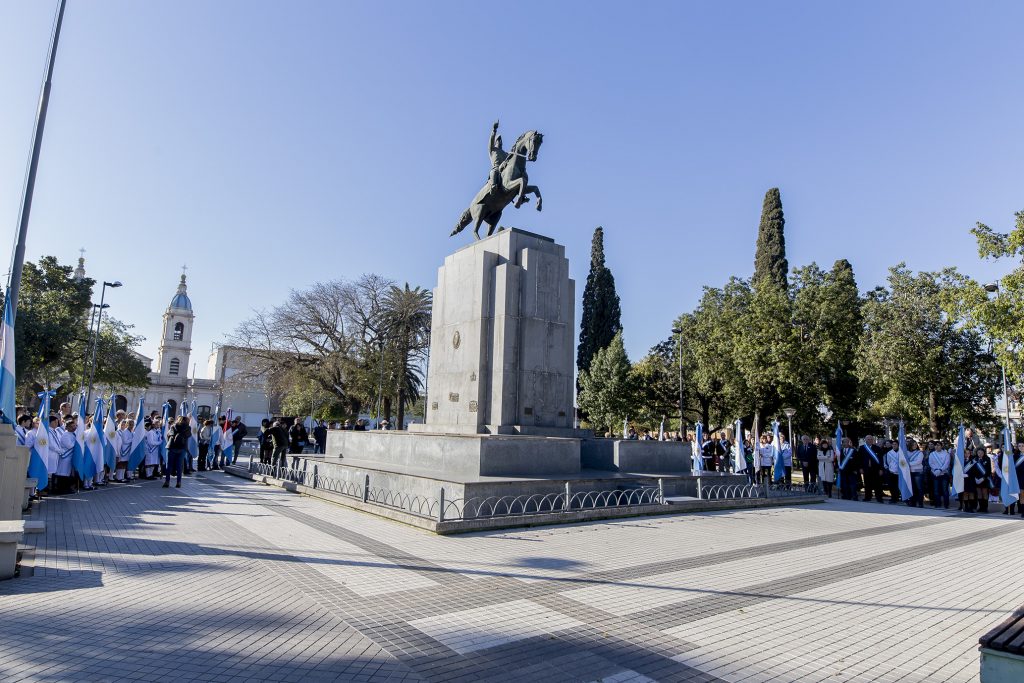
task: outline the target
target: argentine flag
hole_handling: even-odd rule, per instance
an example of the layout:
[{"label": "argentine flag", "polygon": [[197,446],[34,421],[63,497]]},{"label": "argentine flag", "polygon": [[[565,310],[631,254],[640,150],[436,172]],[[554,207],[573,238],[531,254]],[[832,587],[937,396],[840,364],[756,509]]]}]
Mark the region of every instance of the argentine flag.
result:
[{"label": "argentine flag", "polygon": [[[39,412],[39,425],[35,432],[33,443],[33,448],[38,456],[42,458],[44,462],[49,462],[49,446],[54,435],[49,429],[49,413],[50,397],[56,393],[46,392],[42,392],[38,394],[41,400]],[[57,463],[53,462],[52,467],[56,472]],[[50,468],[48,465],[47,469],[48,473]]]},{"label": "argentine flag", "polygon": [[773,435],[771,444],[774,466],[773,481],[778,482],[785,478],[784,452],[779,431],[779,422],[776,420],[772,422],[772,431]]},{"label": "argentine flag", "polygon": [[964,484],[965,476],[964,472],[965,462],[965,428],[962,423],[959,428],[955,446],[955,451],[952,464],[951,475],[951,483],[954,494],[960,494],[964,492]]},{"label": "argentine flag", "polygon": [[161,441],[160,439],[159,452],[158,450],[160,462],[166,466],[167,460],[167,430],[170,413],[170,404],[165,402],[162,407]]},{"label": "argentine flag", "polygon": [[140,397],[138,411],[136,415],[135,425],[133,431],[132,447],[128,462],[128,470],[134,470],[143,462],[145,455],[144,399]]},{"label": "argentine flag", "polygon": [[197,416],[197,406],[194,399],[191,404],[191,409],[189,415],[189,425],[191,429],[191,434],[188,441],[187,450],[190,457],[195,458],[198,456],[198,443],[197,439],[199,431]]},{"label": "argentine flag", "polygon": [[28,446],[30,450],[30,456],[27,477],[37,479],[36,490],[41,491],[47,488],[49,475],[45,456],[40,454],[35,443],[35,437],[38,433],[37,430],[27,431],[29,430],[21,431],[21,427],[15,426],[19,446]]},{"label": "argentine flag", "polygon": [[695,439],[693,453],[693,467],[694,471],[697,475],[701,475],[703,471],[703,426],[701,422],[697,422],[695,426]]},{"label": "argentine flag", "polygon": [[109,468],[112,473],[116,467],[117,455],[120,451],[120,439],[116,417],[116,408],[115,397],[111,395],[109,410],[103,427],[104,437],[104,462]]},{"label": "argentine flag", "polygon": [[909,455],[906,442],[905,426],[902,420],[899,424],[898,441],[898,483],[904,502],[909,501],[913,496],[912,481],[909,463]]},{"label": "argentine flag", "polygon": [[745,472],[747,468],[743,438],[742,420],[736,420],[734,428],[735,434],[735,463],[734,472],[737,473]]},{"label": "argentine flag", "polygon": [[221,439],[222,464],[229,464],[232,459],[233,447],[233,437],[234,431],[231,426],[233,415],[233,410],[229,408],[226,414],[225,424]]},{"label": "argentine flag", "polygon": [[92,425],[85,431],[84,426],[84,418],[79,430],[84,440],[84,447],[86,459],[92,461],[94,469],[90,478],[102,471],[106,455],[106,441],[102,423],[104,401],[99,397],[96,401],[96,410],[93,416]]},{"label": "argentine flag", "polygon": [[1000,488],[1000,499],[1004,506],[1008,506],[1018,501],[1020,488],[1016,473],[1010,430],[1007,426],[1003,431],[1004,439],[1004,450],[1002,458],[1001,473],[1002,484]]},{"label": "argentine flag", "polygon": [[0,365],[0,408],[3,414],[2,419],[3,423],[15,424],[17,417],[14,413],[16,408],[15,401],[16,378],[15,368],[14,312],[11,304],[9,288],[5,296],[2,338],[0,342]]}]

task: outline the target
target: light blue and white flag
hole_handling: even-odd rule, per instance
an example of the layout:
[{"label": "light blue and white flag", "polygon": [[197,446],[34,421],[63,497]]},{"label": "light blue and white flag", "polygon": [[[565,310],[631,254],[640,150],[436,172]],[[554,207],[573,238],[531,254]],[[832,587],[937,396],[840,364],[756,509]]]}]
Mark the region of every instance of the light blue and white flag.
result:
[{"label": "light blue and white flag", "polygon": [[623,431],[623,439],[628,439],[628,418],[626,418],[625,420],[624,418]]},{"label": "light blue and white flag", "polygon": [[912,480],[909,462],[909,453],[907,447],[904,421],[899,421],[898,444],[898,482],[901,494],[904,501],[908,501],[913,497]]},{"label": "light blue and white flag", "polygon": [[128,462],[128,470],[135,470],[143,461],[145,457],[146,446],[145,441],[145,429],[144,398],[140,398],[133,433],[131,451]]},{"label": "light blue and white flag", "polygon": [[[658,441],[663,441],[665,433],[665,422],[664,418],[662,418],[659,429]],[[315,424],[311,415],[310,420],[311,422],[310,431],[311,433],[314,428]]]},{"label": "light blue and white flag", "polygon": [[160,462],[166,466],[167,462],[167,444],[166,440],[167,436],[168,421],[170,416],[170,404],[165,402],[162,407],[162,419],[160,431],[161,436],[159,450],[159,456]]},{"label": "light blue and white flag", "polygon": [[776,482],[783,480],[785,476],[784,451],[779,430],[780,426],[778,420],[773,420],[772,425],[772,442],[771,444],[774,467],[773,480]]},{"label": "light blue and white flag", "polygon": [[15,366],[14,312],[10,298],[9,288],[5,295],[4,316],[3,320],[2,337],[0,341],[0,409],[3,423],[15,424],[17,417],[14,413],[16,409],[15,400],[16,379]]},{"label": "light blue and white flag", "polygon": [[78,430],[84,444],[85,454],[92,462],[94,467],[93,476],[102,471],[107,455],[106,435],[102,424],[105,402],[102,398],[96,398],[96,409],[93,415],[92,425],[86,430],[84,426],[84,418]]},{"label": "light blue and white flag", "polygon": [[80,399],[78,405],[77,415],[79,416],[79,419],[82,424],[84,430],[84,422],[86,417],[88,413],[86,402],[86,394],[83,390],[80,394]]},{"label": "light blue and white flag", "polygon": [[[44,463],[48,462],[50,457],[49,452],[49,446],[54,435],[49,428],[49,411],[50,399],[56,392],[44,392],[38,394],[41,400],[39,411],[39,425],[35,431],[33,442],[33,448]],[[55,469],[57,463],[52,463]],[[50,467],[46,467],[49,474]]]},{"label": "light blue and white flag", "polygon": [[[837,418],[837,425],[834,437],[834,445],[833,443],[834,453],[843,454],[843,448],[842,444],[843,436],[843,431],[841,427],[841,423]],[[850,455],[840,459],[838,470],[836,473],[836,485],[840,487],[842,469],[848,464],[848,460],[853,456],[852,452]]]},{"label": "light blue and white flag", "polygon": [[695,438],[693,452],[693,470],[696,475],[701,475],[703,471],[703,426],[701,422],[697,422],[695,426]]},{"label": "light blue and white flag", "polygon": [[220,408],[219,403],[215,408],[212,416],[214,425],[211,429],[210,440],[208,451],[208,459],[212,460],[215,456],[215,447],[220,445],[221,430],[217,424],[219,416],[219,410]]},{"label": "light blue and white flag", "polygon": [[1004,443],[1001,467],[1001,476],[1000,499],[1004,506],[1008,506],[1018,501],[1020,488],[1016,473],[1015,461],[1013,453],[1010,428],[1005,427],[1003,431]]},{"label": "light blue and white flag", "polygon": [[193,399],[189,413],[189,424],[191,432],[188,442],[187,449],[189,456],[193,458],[198,457],[198,441],[199,427],[197,417],[197,403]]},{"label": "light blue and white flag", "polygon": [[745,456],[745,451],[743,441],[743,432],[742,421],[737,419],[734,426],[735,438],[735,461],[734,472],[737,473],[745,472],[747,468],[747,464]]},{"label": "light blue and white flag", "polygon": [[29,464],[27,470],[27,477],[37,479],[36,490],[41,491],[46,489],[48,484],[49,473],[46,461],[47,453],[40,453],[35,444],[35,438],[37,434],[37,430],[23,430],[20,426],[15,425],[18,445],[30,448],[30,455]]},{"label": "light blue and white flag", "polygon": [[960,424],[956,441],[954,455],[951,470],[951,484],[955,495],[963,493],[965,487],[964,483],[965,477],[965,447],[966,449],[965,429],[964,425]]},{"label": "light blue and white flag", "polygon": [[112,473],[116,467],[117,455],[120,451],[121,447],[120,438],[116,416],[116,403],[115,398],[112,394],[106,420],[103,425],[104,439],[104,462]]}]

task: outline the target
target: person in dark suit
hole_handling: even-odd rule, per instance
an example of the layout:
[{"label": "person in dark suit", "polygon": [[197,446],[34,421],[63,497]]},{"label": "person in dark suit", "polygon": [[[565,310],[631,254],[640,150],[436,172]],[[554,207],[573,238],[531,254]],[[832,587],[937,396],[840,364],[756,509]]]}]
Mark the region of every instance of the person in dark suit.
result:
[{"label": "person in dark suit", "polygon": [[863,475],[864,483],[864,502],[870,501],[873,495],[877,502],[882,503],[884,495],[883,491],[884,477],[884,451],[876,446],[876,440],[873,435],[869,435],[864,438],[864,442],[858,449],[857,453],[859,466]]},{"label": "person in dark suit", "polygon": [[797,449],[797,459],[800,463],[804,481],[805,489],[812,486],[816,487],[818,480],[818,462],[817,458],[818,452],[817,447],[811,442],[811,438],[807,435],[801,436],[801,442]]}]

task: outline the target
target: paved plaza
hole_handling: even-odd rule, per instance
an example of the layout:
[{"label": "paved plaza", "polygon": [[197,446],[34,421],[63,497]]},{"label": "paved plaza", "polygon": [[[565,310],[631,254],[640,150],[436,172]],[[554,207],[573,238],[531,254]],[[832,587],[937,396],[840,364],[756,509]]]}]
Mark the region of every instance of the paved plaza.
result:
[{"label": "paved plaza", "polygon": [[830,501],[824,505],[628,519],[608,522],[441,537],[327,503],[217,473],[187,479],[180,490],[148,482],[44,501],[32,515],[46,521],[46,534],[26,538],[37,545],[26,576],[0,583],[0,681],[454,680],[591,681],[977,681],[977,638],[1024,600],[1024,550],[1024,521],[999,515],[974,516],[867,503]]}]

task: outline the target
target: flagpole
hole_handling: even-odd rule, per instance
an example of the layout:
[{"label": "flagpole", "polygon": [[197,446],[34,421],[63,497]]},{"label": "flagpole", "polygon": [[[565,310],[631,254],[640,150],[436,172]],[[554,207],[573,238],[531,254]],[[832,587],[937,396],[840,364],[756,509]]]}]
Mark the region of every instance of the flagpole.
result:
[{"label": "flagpole", "polygon": [[12,309],[12,320],[16,317],[18,298],[24,262],[27,232],[43,136],[57,48],[66,4],[66,0],[60,0],[52,32],[48,56],[46,73],[41,92],[34,130],[33,145],[26,177],[22,205],[19,217],[19,227],[8,287]]}]

